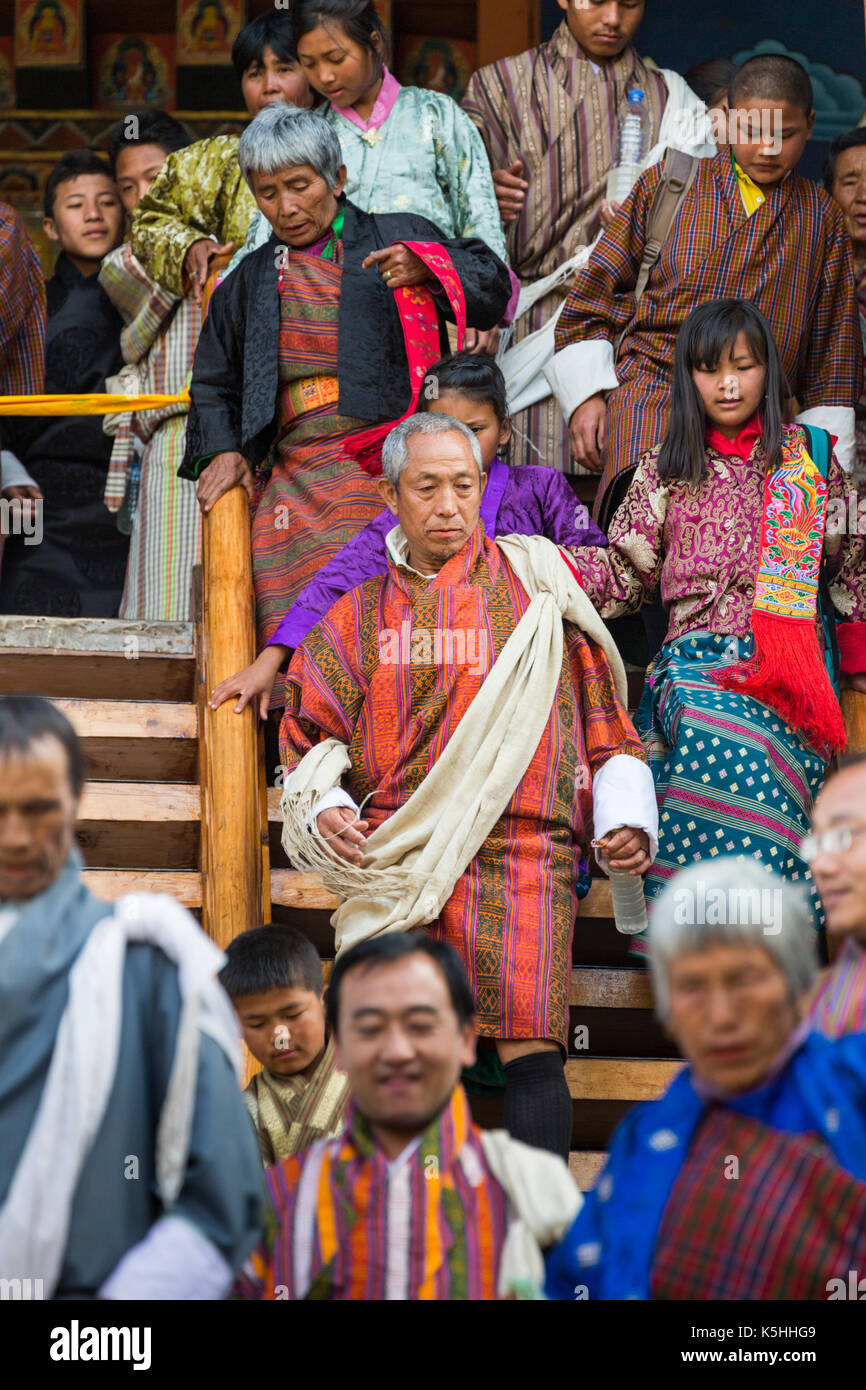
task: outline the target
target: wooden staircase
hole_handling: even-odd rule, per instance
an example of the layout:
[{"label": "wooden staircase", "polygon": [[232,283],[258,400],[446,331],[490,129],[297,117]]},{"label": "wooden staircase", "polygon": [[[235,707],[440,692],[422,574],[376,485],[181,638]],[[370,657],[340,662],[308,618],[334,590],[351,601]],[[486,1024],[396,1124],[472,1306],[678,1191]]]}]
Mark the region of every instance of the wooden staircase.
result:
[{"label": "wooden staircase", "polygon": [[[245,494],[237,488],[215,506],[204,527],[203,594],[197,624],[144,624],[115,621],[0,617],[0,693],[40,693],[53,699],[83,738],[89,778],[81,806],[78,834],[91,890],[108,901],[134,889],[170,893],[197,915],[217,943],[224,945],[243,929],[271,919],[293,923],[306,932],[326,960],[334,953],[329,917],[337,902],[316,877],[292,870],[281,848],[280,790],[266,787],[261,730],[251,709],[235,716],[231,700],[215,713],[207,705],[207,692],[254,657],[248,509]],[[574,938],[567,1079],[573,1100],[572,1167],[581,1188],[593,1185],[612,1130],[632,1103],[657,1096],[682,1064],[654,1018],[648,974],[628,957],[628,939],[615,931],[607,881],[596,878],[581,905]],[[848,694],[843,701],[853,747],[866,748],[866,696]],[[501,1124],[501,1100],[472,1097],[474,1115],[483,1125]],[[630,702],[635,702],[641,678],[631,680]]]}]

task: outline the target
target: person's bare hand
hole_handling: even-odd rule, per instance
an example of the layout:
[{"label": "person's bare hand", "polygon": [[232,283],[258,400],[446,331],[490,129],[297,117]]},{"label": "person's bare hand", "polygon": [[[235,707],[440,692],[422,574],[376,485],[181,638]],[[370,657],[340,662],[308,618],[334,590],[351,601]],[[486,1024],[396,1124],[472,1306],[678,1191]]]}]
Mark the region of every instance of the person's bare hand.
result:
[{"label": "person's bare hand", "polygon": [[649,839],[645,831],[631,827],[625,827],[606,837],[601,852],[610,867],[618,871],[627,871],[633,876],[641,875],[650,868]]},{"label": "person's bare hand", "polygon": [[21,521],[24,526],[28,526],[35,521],[36,513],[36,504],[43,500],[43,495],[38,487],[34,485],[12,485],[3,489],[0,494],[4,499],[21,502]]},{"label": "person's bare hand", "polygon": [[529,185],[523,175],[525,171],[522,161],[518,160],[507,169],[494,170],[492,176],[502,222],[507,224],[516,221],[522,213],[526,200],[526,195]]},{"label": "person's bare hand", "polygon": [[483,331],[467,327],[465,343],[465,350],[472,354],[487,354],[495,356],[499,346],[500,331],[498,325],[491,330]]},{"label": "person's bare hand", "polygon": [[430,272],[424,262],[404,245],[396,244],[369,254],[362,263],[362,269],[376,267],[389,288],[393,290],[421,285],[430,279]]},{"label": "person's bare hand", "polygon": [[254,485],[253,472],[249,463],[239,452],[229,451],[216,455],[202,472],[197,484],[197,496],[202,513],[207,514],[219,499],[237,485],[243,486],[251,499]]},{"label": "person's bare hand", "polygon": [[605,398],[600,392],[586,399],[573,413],[569,423],[569,433],[572,456],[579,463],[597,473],[602,472],[604,451],[607,431]]},{"label": "person's bare hand", "polygon": [[861,673],[853,675],[846,675],[841,678],[841,685],[843,689],[850,689],[862,693],[866,693],[866,674]]},{"label": "person's bare hand", "polygon": [[234,695],[240,696],[234,712],[240,714],[257,696],[259,715],[262,720],[267,718],[272,688],[278,672],[288,653],[288,648],[280,644],[268,645],[251,665],[220,682],[213,690],[209,701],[210,707],[215,710]]},{"label": "person's bare hand", "polygon": [[367,837],[365,833],[368,828],[368,821],[358,820],[351,808],[343,806],[329,809],[319,814],[316,823],[319,834],[327,841],[330,851],[337,857],[353,865],[360,865],[363,858],[363,852]]},{"label": "person's bare hand", "polygon": [[234,250],[234,241],[221,245],[205,237],[193,243],[187,250],[183,264],[183,274],[189,282],[189,293],[194,302],[200,303],[203,291],[208,278],[210,262],[214,257]]},{"label": "person's bare hand", "polygon": [[600,208],[600,219],[602,226],[605,230],[610,226],[619,210],[620,210],[621,204],[603,198]]}]

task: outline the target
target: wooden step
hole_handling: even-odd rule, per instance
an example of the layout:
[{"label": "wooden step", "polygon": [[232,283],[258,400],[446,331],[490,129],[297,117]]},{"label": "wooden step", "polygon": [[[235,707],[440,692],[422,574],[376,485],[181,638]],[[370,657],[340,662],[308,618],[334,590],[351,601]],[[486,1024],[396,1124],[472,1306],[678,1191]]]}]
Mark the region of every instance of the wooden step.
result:
[{"label": "wooden step", "polygon": [[194,782],[198,774],[198,715],[195,705],[164,702],[92,700],[56,698],[53,702],[70,721],[83,742],[89,779],[174,782]]},{"label": "wooden step", "polygon": [[579,1101],[623,1101],[634,1102],[656,1099],[680,1071],[684,1063],[678,1060],[603,1058],[571,1058],[565,1064],[566,1077],[572,1098]]},{"label": "wooden step", "polygon": [[643,969],[609,969],[593,967],[577,967],[572,970],[570,997],[570,1005],[574,1008],[637,1009],[651,1010],[654,1006],[649,974]]},{"label": "wooden step", "polygon": [[127,869],[180,869],[199,868],[200,788],[194,784],[139,782],[91,782],[85,786],[77,827],[77,838],[88,867]]},{"label": "wooden step", "polygon": [[119,870],[85,870],[82,877],[90,891],[98,898],[110,902],[130,893],[143,892],[158,894],[169,894],[189,910],[199,910],[202,905],[202,889],[200,872],[193,870],[184,872]]},{"label": "wooden step", "polygon": [[102,619],[60,619],[44,617],[0,616],[0,693],[36,693],[51,697],[91,699],[96,695],[114,701],[193,701],[196,687],[192,624],[184,623],[152,623]]}]

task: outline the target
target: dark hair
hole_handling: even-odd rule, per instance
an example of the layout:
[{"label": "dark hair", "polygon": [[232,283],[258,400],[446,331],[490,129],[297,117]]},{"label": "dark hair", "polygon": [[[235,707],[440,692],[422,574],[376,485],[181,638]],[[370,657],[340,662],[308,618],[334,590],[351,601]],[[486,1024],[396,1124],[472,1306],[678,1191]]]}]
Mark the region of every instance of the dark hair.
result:
[{"label": "dark hair", "polygon": [[748,59],[733,73],[728,88],[729,106],[733,110],[747,103],[748,99],[787,101],[803,110],[807,115],[811,114],[814,104],[812,83],[804,67],[794,59],[785,55],[766,53]]},{"label": "dark hair", "polygon": [[69,782],[74,795],[77,799],[81,794],[84,782],[84,760],[81,742],[68,719],[45,697],[34,695],[0,695],[0,757],[7,757],[12,753],[27,753],[34,743],[45,737],[54,737],[66,751]]},{"label": "dark hair", "polygon": [[297,63],[297,52],[294,40],[291,14],[270,10],[251,21],[239,32],[232,46],[231,57],[237,77],[240,82],[251,63],[262,61],[265,49],[269,47],[280,60]]},{"label": "dark hair", "polygon": [[[295,0],[292,10],[293,33],[296,47],[302,37],[329,20],[338,22],[348,38],[368,51],[374,57],[376,78],[380,76],[390,52],[389,38],[374,0]],[[379,37],[379,48],[374,43],[374,35]]]},{"label": "dark hair", "polygon": [[824,186],[828,193],[832,194],[836,171],[836,164],[839,156],[848,149],[866,145],[866,126],[860,126],[834,138],[828,149],[823,169],[823,180]]},{"label": "dark hair", "polygon": [[429,411],[430,400],[437,396],[428,397],[426,386],[431,379],[437,381],[439,392],[452,391],[476,402],[490,405],[500,425],[508,418],[508,410],[504,377],[494,358],[485,354],[472,354],[464,350],[443,359],[428,368],[425,374],[425,386],[422,390],[418,405],[418,413]]},{"label": "dark hair", "polygon": [[767,370],[765,398],[759,413],[761,434],[770,465],[775,466],[780,462],[783,405],[787,394],[787,385],[770,325],[754,304],[745,299],[728,298],[708,301],[690,312],[679,331],[674,355],[670,423],[657,459],[659,478],[697,483],[704,477],[706,414],[692,372],[699,367],[715,369],[724,351],[731,349],[738,335],[744,332],[750,349]]},{"label": "dark hair", "polygon": [[278,924],[257,927],[244,932],[232,940],[225,950],[228,960],[218,976],[230,997],[263,993],[273,989],[302,988],[321,996],[323,985],[322,967],[318,953],[308,938],[295,928]]},{"label": "dark hair", "polygon": [[829,768],[825,776],[824,785],[828,783],[832,778],[853,767],[861,766],[866,768],[866,750],[850,753],[845,753],[838,756],[834,767]]},{"label": "dark hair", "polygon": [[331,1033],[336,1034],[342,980],[349,971],[360,968],[368,971],[385,964],[404,959],[413,954],[424,954],[431,958],[445,977],[451,1002],[461,1028],[474,1017],[475,1007],[467,976],[462,962],[454,949],[447,943],[433,939],[426,931],[408,933],[392,932],[363,941],[338,958],[330,978],[326,998],[326,1020]]},{"label": "dark hair", "polygon": [[695,94],[709,107],[720,93],[728,94],[730,83],[737,70],[736,64],[728,58],[713,58],[697,64],[684,74],[684,80]]},{"label": "dark hair", "polygon": [[63,154],[51,171],[46,182],[43,199],[43,211],[45,217],[53,217],[58,185],[85,175],[101,174],[112,181],[112,172],[103,159],[90,149],[82,148],[71,150]]},{"label": "dark hair", "polygon": [[[120,119],[109,131],[107,152],[110,160],[112,175],[116,175],[117,160],[120,153],[131,146],[140,145],[153,145],[163,149],[166,155],[192,144],[192,138],[184,126],[171,115],[160,109],[147,108],[132,113]],[[128,133],[130,119],[135,121],[134,135]]]}]

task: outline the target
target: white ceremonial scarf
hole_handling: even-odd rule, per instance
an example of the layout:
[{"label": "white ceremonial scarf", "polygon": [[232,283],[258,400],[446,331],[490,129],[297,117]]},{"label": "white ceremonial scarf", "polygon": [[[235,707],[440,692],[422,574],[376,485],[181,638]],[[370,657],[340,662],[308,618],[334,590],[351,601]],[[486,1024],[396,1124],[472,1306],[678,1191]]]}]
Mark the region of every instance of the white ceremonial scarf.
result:
[{"label": "white ceremonial scarf", "polygon": [[174,1059],[156,1134],[157,1191],[165,1209],[170,1209],[182,1188],[187,1162],[197,1080],[200,1031],[209,1034],[225,1052],[241,1080],[241,1058],[238,1028],[231,1004],[215,978],[226,959],[188,912],[169,896],[140,893],[121,898],[91,930],[69,974],[69,991],[36,1115],[0,1213],[0,1271],[16,1278],[41,1278],[48,1298],[55,1290],[65,1254],[73,1198],[82,1169],[103,1120],[116,1075],[122,1024],[123,973],[127,944],[143,942],[161,949],[177,966],[182,1003]]},{"label": "white ceremonial scarf", "polygon": [[331,737],[309,751],[289,778],[280,803],[284,819],[282,843],[290,860],[319,872],[326,886],[344,901],[332,917],[338,954],[360,941],[388,931],[405,931],[435,921],[455,885],[498,821],[535,754],[555,701],[562,667],[563,620],[573,624],[605,651],[621,701],[626,704],[626,678],[622,661],[605,626],[553,543],[541,536],[509,536],[495,540],[531,601],[438,759],[415,793],[367,839],[362,868],[334,858],[316,827],[312,811],[323,795],[338,785],[351,765],[347,745]]}]

